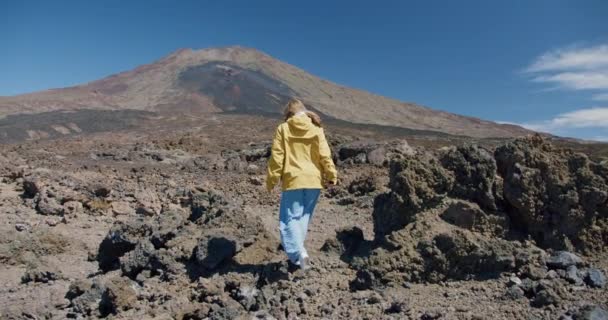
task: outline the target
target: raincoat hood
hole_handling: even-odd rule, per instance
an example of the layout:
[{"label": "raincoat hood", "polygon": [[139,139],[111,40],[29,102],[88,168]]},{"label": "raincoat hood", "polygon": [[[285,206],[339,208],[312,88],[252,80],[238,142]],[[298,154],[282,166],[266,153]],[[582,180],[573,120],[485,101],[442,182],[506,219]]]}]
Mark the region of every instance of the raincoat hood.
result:
[{"label": "raincoat hood", "polygon": [[287,124],[289,129],[289,136],[300,138],[313,138],[319,135],[320,127],[317,127],[312,121],[306,114],[299,114],[292,117],[287,120]]}]

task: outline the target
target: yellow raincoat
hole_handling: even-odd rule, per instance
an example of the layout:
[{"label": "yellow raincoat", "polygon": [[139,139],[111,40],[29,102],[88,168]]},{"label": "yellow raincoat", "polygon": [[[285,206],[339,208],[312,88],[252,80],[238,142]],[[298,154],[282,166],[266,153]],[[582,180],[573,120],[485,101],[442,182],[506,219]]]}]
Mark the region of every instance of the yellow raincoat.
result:
[{"label": "yellow raincoat", "polygon": [[322,189],[325,181],[337,183],[337,173],[331,156],[331,152],[325,137],[323,129],[315,125],[306,114],[297,114],[278,126],[273,142],[271,152],[271,157],[268,164],[266,187],[270,192],[281,179],[283,191],[297,189]]}]

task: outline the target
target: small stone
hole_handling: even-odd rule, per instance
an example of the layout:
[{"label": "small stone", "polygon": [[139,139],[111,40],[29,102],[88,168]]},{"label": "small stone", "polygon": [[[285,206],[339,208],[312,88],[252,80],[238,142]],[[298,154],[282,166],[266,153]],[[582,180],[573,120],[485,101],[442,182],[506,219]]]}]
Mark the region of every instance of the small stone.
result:
[{"label": "small stone", "polygon": [[43,196],[38,199],[36,207],[37,212],[43,215],[64,215],[64,209],[62,205],[60,205],[56,199],[48,196]]},{"label": "small stone", "polygon": [[137,302],[137,293],[131,281],[125,278],[115,278],[108,282],[107,286],[100,303],[100,308],[106,312],[115,314],[121,311],[128,310],[134,307]]},{"label": "small stone", "polygon": [[462,312],[460,313],[468,312],[469,310],[469,308],[465,306],[459,305],[461,306],[457,306],[456,309],[457,312]]},{"label": "small stone", "polygon": [[49,270],[43,267],[41,268],[34,268],[29,270],[23,275],[21,279],[22,283],[36,282],[47,283],[51,281],[58,280],[63,278],[60,273]]},{"label": "small stone", "polygon": [[566,273],[565,279],[570,283],[577,285],[582,285],[584,280],[580,278],[579,273],[579,272],[576,266],[571,266],[567,268]]},{"label": "small stone", "polygon": [[137,206],[136,213],[140,215],[147,216],[154,216],[159,214],[162,210],[162,205],[160,202],[156,193],[150,190],[146,189],[141,189],[135,192],[134,196],[137,201]]},{"label": "small stone", "polygon": [[603,288],[606,284],[606,277],[602,271],[596,268],[590,268],[587,273],[586,277],[585,278],[585,282],[590,286],[594,288]]},{"label": "small stone", "polygon": [[[135,277],[135,281],[136,281],[141,284],[145,282],[149,277],[147,277],[147,274],[142,271]],[[143,271],[148,271],[149,274],[149,270],[145,270]]]},{"label": "small stone", "polygon": [[507,285],[510,286],[518,286],[522,285],[522,281],[519,277],[513,276],[509,278]]},{"label": "small stone", "polygon": [[253,185],[261,186],[263,183],[264,182],[262,178],[257,176],[253,176],[249,178],[249,182]]},{"label": "small stone", "polygon": [[547,276],[547,272],[546,267],[539,267],[531,265],[527,265],[522,268],[522,277],[531,278],[529,279],[535,280],[539,280],[544,278]]},{"label": "small stone", "polygon": [[111,194],[112,190],[107,186],[99,185],[97,185],[93,187],[93,193],[96,195],[94,196],[106,198],[107,197]]},{"label": "small stone", "polygon": [[208,240],[204,238],[200,240],[195,252],[195,256],[196,262],[208,270],[213,270],[224,261],[233,257],[237,253],[236,241],[223,237],[214,237]]},{"label": "small stone", "polygon": [[16,223],[15,225],[15,229],[20,232],[29,230],[32,227],[28,224],[24,223]]},{"label": "small stone", "polygon": [[521,288],[527,293],[533,293],[536,286],[537,286],[537,282],[527,278],[522,281],[522,283]]},{"label": "small stone", "polygon": [[258,296],[259,292],[257,288],[249,286],[243,286],[238,289],[237,299],[241,304],[244,307],[248,310],[250,310],[257,306],[257,302],[256,297]]},{"label": "small stone", "polygon": [[58,225],[61,221],[61,219],[49,219],[45,220],[45,223],[49,226],[53,227]]},{"label": "small stone", "polygon": [[554,290],[553,290],[549,288],[541,290],[540,290],[533,299],[532,304],[535,307],[542,307],[550,305],[557,305],[561,300]]},{"label": "small stone", "polygon": [[441,319],[443,315],[443,313],[439,311],[427,311],[422,314],[420,318],[422,320],[430,320]]},{"label": "small stone", "polygon": [[381,296],[379,294],[375,293],[371,294],[367,300],[367,303],[370,304],[377,304],[381,302]]},{"label": "small stone", "polygon": [[551,271],[548,271],[545,277],[547,279],[555,279],[559,278],[559,274],[554,270],[549,270]]},{"label": "small stone", "polygon": [[551,256],[547,259],[546,263],[548,267],[556,269],[566,269],[570,266],[576,265],[580,265],[582,263],[582,259],[573,253],[565,251],[557,251]]},{"label": "small stone", "polygon": [[69,201],[63,204],[64,209],[64,213],[68,215],[74,215],[81,214],[83,211],[83,206],[81,202],[75,201]]},{"label": "small stone", "polygon": [[578,320],[608,320],[608,311],[598,306],[585,306],[580,309],[575,315],[575,319]]},{"label": "small stone", "polygon": [[377,166],[381,166],[385,163],[387,159],[386,154],[387,156],[387,151],[385,147],[380,147],[371,151],[367,154],[367,158],[370,164],[376,165]]},{"label": "small stone", "polygon": [[416,150],[412,147],[409,144],[406,140],[402,140],[395,146],[394,147],[394,151],[395,151],[404,155],[411,156],[415,155],[416,154]]},{"label": "small stone", "polygon": [[247,162],[246,161],[242,161],[241,159],[237,157],[238,158],[233,158],[226,160],[225,165],[225,169],[232,171],[242,172],[246,170],[247,166]]},{"label": "small stone", "polygon": [[152,217],[156,215],[160,210],[158,210],[158,211],[151,207],[139,205],[141,206],[137,207],[136,212],[139,215],[150,217]]},{"label": "small stone", "polygon": [[375,277],[373,273],[365,270],[359,270],[358,272],[357,270],[356,278],[352,281],[350,285],[352,290],[368,290],[372,288],[375,280]]},{"label": "small stone", "polygon": [[114,215],[128,215],[134,212],[134,210],[130,207],[129,203],[123,201],[120,201],[116,202],[112,202],[111,207],[112,207],[112,211]]},{"label": "small stone", "polygon": [[254,164],[249,164],[246,169],[247,173],[250,174],[255,174],[259,172],[260,171],[260,167]]},{"label": "small stone", "polygon": [[360,153],[355,156],[354,161],[355,164],[363,164],[367,163],[367,155],[364,153]]},{"label": "small stone", "polygon": [[91,281],[87,279],[83,280],[76,280],[71,283],[69,287],[68,291],[65,296],[70,301],[86,292],[87,290],[91,289],[92,285]]},{"label": "small stone", "polygon": [[523,298],[525,295],[525,293],[522,288],[521,288],[517,286],[512,286],[506,289],[505,297],[513,300],[517,300]]},{"label": "small stone", "polygon": [[296,299],[296,301],[301,302],[305,302],[308,298],[308,296],[303,292],[299,294],[298,295]]},{"label": "small stone", "polygon": [[321,312],[324,314],[332,314],[335,307],[330,303],[328,302],[329,303],[325,303],[321,308]]},{"label": "small stone", "polygon": [[23,184],[24,196],[28,198],[32,198],[36,196],[40,191],[42,187],[42,183],[36,178],[32,177],[25,177],[23,181]]},{"label": "small stone", "polygon": [[396,314],[404,312],[408,310],[409,309],[405,301],[393,301],[390,305],[385,311],[386,314]]}]

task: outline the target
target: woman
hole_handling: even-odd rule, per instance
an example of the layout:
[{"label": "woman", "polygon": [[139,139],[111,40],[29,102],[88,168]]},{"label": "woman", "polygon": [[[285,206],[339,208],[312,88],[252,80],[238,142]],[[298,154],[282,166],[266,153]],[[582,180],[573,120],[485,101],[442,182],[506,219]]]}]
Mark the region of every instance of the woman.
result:
[{"label": "woman", "polygon": [[307,110],[301,101],[293,99],[286,106],[284,112],[285,122],[278,126],[273,142],[268,167],[266,185],[269,193],[281,179],[282,191],[280,206],[280,232],[282,245],[290,261],[305,270],[309,268],[309,257],[304,245],[309,222],[312,215],[321,190],[324,185],[337,185],[337,174],[321,124],[320,117],[316,114]]}]

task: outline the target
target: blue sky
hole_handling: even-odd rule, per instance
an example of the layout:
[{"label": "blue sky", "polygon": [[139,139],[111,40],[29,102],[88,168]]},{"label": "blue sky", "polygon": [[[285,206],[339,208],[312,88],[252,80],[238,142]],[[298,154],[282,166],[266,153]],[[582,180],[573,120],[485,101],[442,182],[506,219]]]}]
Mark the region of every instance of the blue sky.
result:
[{"label": "blue sky", "polygon": [[201,48],[232,45],[253,47],[328,80],[375,93],[451,112],[492,120],[522,124],[535,129],[582,138],[608,140],[608,1],[464,1],[175,1],[163,0],[135,1],[8,1],[0,2],[0,95],[10,95],[86,82],[153,61],[179,48]]}]

